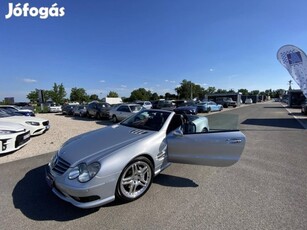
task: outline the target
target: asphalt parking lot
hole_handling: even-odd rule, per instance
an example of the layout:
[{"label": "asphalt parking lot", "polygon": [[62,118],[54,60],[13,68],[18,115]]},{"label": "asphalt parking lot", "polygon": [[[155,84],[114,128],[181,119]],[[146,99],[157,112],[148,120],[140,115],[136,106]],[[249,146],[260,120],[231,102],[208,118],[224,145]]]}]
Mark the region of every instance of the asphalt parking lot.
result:
[{"label": "asphalt parking lot", "polygon": [[209,119],[215,119],[222,115],[238,115],[239,127],[247,138],[246,146],[240,161],[236,164],[227,168],[219,168],[174,164],[155,179],[153,185],[147,194],[135,202],[124,204],[115,202],[98,209],[86,210],[80,210],[58,199],[51,193],[44,180],[44,168],[53,153],[47,152],[41,155],[1,164],[0,169],[0,195],[1,229],[302,229],[306,229],[307,223],[307,187],[306,183],[307,173],[307,165],[306,142],[307,138],[306,125],[307,119],[299,114],[299,109],[292,110],[285,108],[279,103],[260,103],[229,110],[219,113],[208,114]]}]

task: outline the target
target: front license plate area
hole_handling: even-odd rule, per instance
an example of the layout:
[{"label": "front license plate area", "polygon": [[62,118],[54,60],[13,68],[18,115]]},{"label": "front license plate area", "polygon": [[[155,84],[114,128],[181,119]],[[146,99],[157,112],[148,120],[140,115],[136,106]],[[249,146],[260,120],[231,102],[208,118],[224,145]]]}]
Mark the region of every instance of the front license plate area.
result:
[{"label": "front license plate area", "polygon": [[49,187],[53,188],[54,186],[54,178],[49,171],[49,168],[46,169],[46,174],[45,178]]}]

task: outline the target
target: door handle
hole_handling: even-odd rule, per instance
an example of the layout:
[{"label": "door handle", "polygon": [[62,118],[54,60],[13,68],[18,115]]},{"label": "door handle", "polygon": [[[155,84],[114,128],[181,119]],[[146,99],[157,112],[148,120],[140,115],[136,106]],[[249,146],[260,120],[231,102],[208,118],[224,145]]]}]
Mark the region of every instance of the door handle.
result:
[{"label": "door handle", "polygon": [[226,143],[231,144],[238,144],[242,142],[242,140],[240,139],[228,139],[227,138]]}]

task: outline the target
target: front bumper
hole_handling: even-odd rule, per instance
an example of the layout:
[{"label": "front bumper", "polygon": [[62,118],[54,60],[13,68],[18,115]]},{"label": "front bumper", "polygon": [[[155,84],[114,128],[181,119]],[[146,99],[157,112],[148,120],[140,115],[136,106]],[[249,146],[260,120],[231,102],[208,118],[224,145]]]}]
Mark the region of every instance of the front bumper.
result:
[{"label": "front bumper", "polygon": [[91,183],[77,183],[81,186],[77,188],[75,181],[75,187],[69,184],[64,182],[63,178],[60,179],[60,177],[66,177],[63,175],[58,178],[52,175],[48,164],[46,167],[46,172],[45,176],[47,183],[52,190],[53,193],[61,199],[72,204],[77,207],[85,209],[88,208],[93,208],[101,206],[111,202],[115,199],[115,191],[117,180],[118,179],[114,176],[103,179],[105,180],[101,184],[89,185]]}]

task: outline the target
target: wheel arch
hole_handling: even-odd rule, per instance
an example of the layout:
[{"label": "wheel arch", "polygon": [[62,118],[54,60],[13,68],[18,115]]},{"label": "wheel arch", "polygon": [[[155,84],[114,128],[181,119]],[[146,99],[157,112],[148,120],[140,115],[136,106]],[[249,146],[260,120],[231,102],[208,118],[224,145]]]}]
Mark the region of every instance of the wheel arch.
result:
[{"label": "wheel arch", "polygon": [[[144,153],[144,154],[137,155],[132,158],[122,169],[117,179],[115,188],[114,192],[116,199],[119,199],[124,202],[129,202],[134,200],[135,199],[131,199],[131,200],[123,198],[123,196],[121,192],[119,192],[119,185],[121,178],[122,175],[127,167],[134,161],[138,158],[145,158],[151,163],[152,169],[151,167],[152,181],[155,176],[154,169],[155,171],[155,166],[153,158],[148,154]],[[141,196],[136,198],[137,199],[144,195],[146,193],[150,186],[152,182],[151,180],[149,187],[146,190]]]}]

